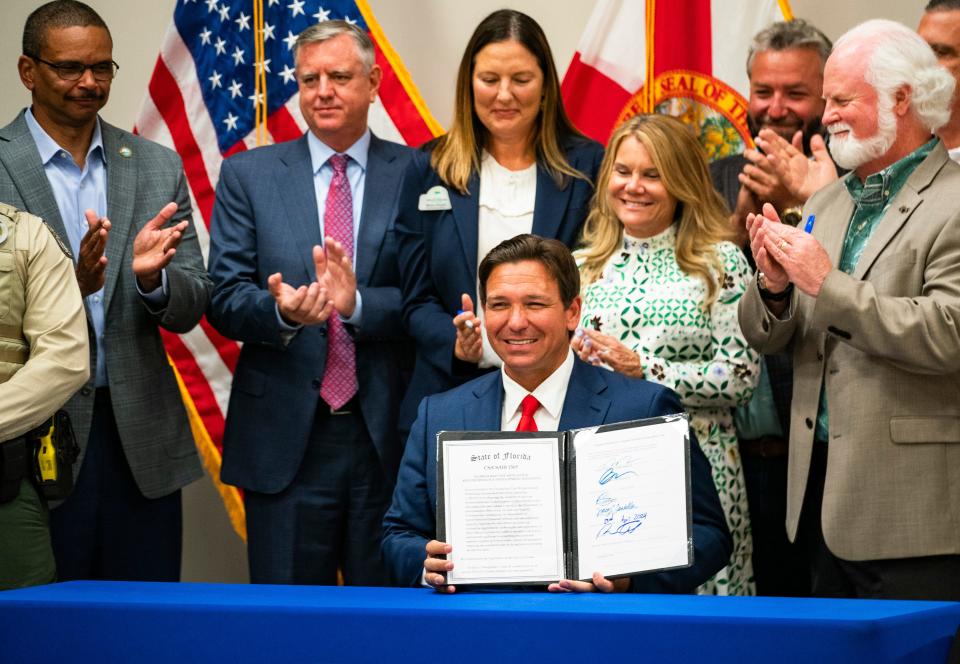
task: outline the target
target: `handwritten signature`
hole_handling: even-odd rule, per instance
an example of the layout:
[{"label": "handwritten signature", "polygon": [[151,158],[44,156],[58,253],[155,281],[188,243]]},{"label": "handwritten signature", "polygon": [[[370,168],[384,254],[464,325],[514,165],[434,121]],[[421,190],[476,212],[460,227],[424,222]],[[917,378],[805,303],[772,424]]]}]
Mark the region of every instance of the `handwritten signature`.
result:
[{"label": "handwritten signature", "polygon": [[600,485],[604,485],[614,480],[633,475],[634,476],[638,474],[632,470],[627,470],[620,472],[616,471],[612,466],[603,472],[598,481]]},{"label": "handwritten signature", "polygon": [[646,512],[622,515],[618,524],[613,517],[606,518],[603,524],[597,534],[595,539],[605,536],[629,535],[634,532],[642,526],[647,516]]}]

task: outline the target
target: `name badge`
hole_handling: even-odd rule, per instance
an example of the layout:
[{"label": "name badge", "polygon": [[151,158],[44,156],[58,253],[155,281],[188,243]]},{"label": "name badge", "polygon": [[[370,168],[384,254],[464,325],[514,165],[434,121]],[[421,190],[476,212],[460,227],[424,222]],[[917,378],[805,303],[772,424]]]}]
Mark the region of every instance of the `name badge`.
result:
[{"label": "name badge", "polygon": [[418,209],[421,211],[429,211],[448,210],[452,208],[448,191],[442,186],[437,185],[431,188],[425,193],[420,195]]}]

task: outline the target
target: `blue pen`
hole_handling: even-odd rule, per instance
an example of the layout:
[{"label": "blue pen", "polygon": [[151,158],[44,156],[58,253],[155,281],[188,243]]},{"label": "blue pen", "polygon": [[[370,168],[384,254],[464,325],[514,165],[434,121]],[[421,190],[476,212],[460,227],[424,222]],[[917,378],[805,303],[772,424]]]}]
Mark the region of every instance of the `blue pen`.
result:
[{"label": "blue pen", "polygon": [[815,221],[815,214],[810,214],[807,219],[804,228],[804,232],[808,233],[812,232]]},{"label": "blue pen", "polygon": [[[467,320],[465,323],[466,327],[470,329],[474,329],[475,325],[473,320]],[[459,309],[457,311],[457,315],[463,314],[465,310]]]}]

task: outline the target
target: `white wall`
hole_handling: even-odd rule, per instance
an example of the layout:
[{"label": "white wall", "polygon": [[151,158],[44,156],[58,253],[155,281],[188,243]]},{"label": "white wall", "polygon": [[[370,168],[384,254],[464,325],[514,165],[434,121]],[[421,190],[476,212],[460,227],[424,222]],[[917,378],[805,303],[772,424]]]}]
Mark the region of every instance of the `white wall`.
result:
[{"label": "white wall", "polygon": [[[505,5],[502,0],[474,0],[470,3],[445,0],[370,0],[370,5],[389,40],[404,61],[427,104],[439,122],[445,126],[450,122],[456,68],[463,48],[476,24],[488,13]],[[175,0],[85,0],[99,12],[110,27],[114,40],[114,58],[121,67],[103,116],[113,124],[128,128],[133,125],[164,34],[172,16]],[[238,538],[233,535],[211,483],[206,479],[189,487],[184,494],[185,516],[184,581],[246,581],[245,552]],[[897,20],[914,27],[922,14],[923,1],[886,0],[847,2],[832,0],[792,0],[794,15],[812,20],[832,38],[867,18],[882,17]],[[509,5],[532,16],[541,24],[551,43],[561,76],[572,56],[593,4],[588,0],[516,0]],[[4,122],[29,102],[29,96],[18,80],[16,68],[23,23],[30,11],[41,3],[34,0],[4,0],[0,27],[0,88],[7,92],[0,96],[0,122]],[[736,0],[720,0],[734,11]]]}]

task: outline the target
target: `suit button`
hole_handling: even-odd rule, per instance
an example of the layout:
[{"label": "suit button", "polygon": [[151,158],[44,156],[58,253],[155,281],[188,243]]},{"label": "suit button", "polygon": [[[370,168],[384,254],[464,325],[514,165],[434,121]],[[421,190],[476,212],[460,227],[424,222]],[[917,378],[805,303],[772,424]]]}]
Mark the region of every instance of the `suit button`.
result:
[{"label": "suit button", "polygon": [[327,336],[327,329],[324,327],[322,327],[318,329],[320,335],[324,337]]},{"label": "suit button", "polygon": [[812,419],[808,417],[808,418],[805,419],[805,423],[808,429],[813,429],[814,424]]},{"label": "suit button", "polygon": [[321,385],[321,380],[316,378],[311,381],[311,386],[315,389],[320,389]]},{"label": "suit button", "polygon": [[817,359],[818,361],[822,361],[823,359],[823,354],[822,352],[818,350],[817,355]]},{"label": "suit button", "polygon": [[85,386],[81,388],[80,393],[83,396],[89,396],[93,393],[93,389],[89,385],[85,385]]}]

